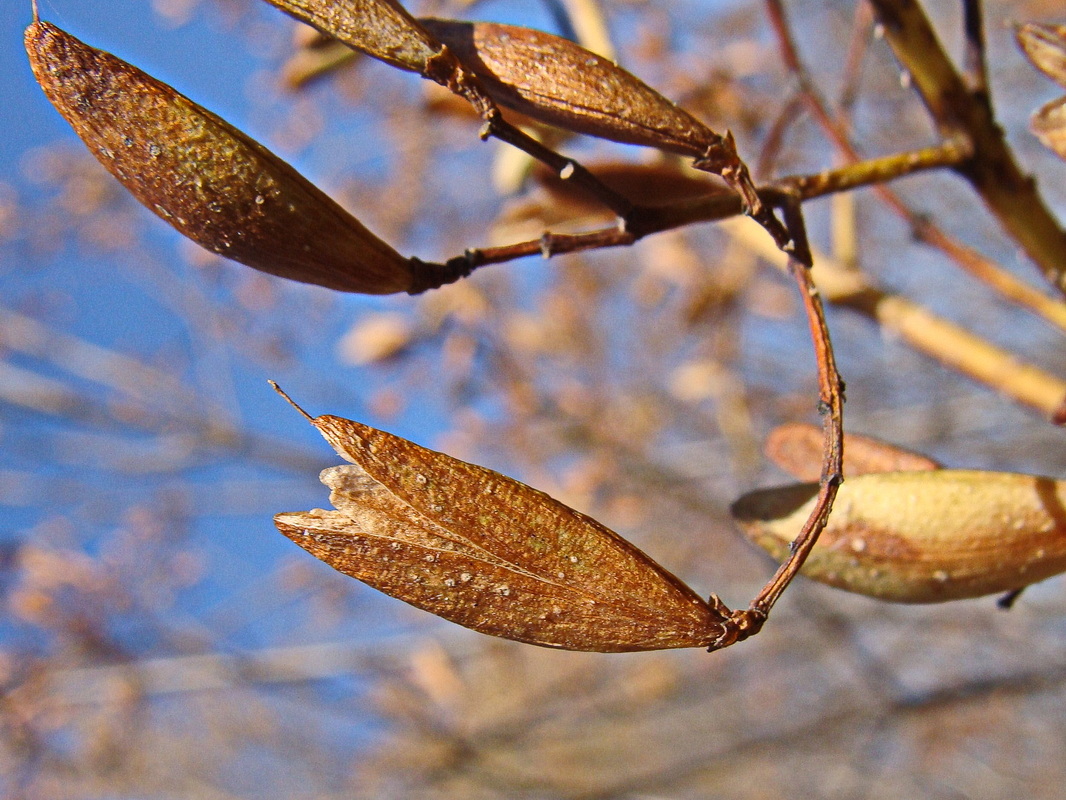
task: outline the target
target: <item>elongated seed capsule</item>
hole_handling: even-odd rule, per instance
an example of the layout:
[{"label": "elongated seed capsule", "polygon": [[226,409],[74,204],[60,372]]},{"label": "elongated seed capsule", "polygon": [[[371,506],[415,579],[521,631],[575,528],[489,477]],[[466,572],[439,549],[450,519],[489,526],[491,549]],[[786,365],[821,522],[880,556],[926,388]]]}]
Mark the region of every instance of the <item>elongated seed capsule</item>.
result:
[{"label": "elongated seed capsule", "polygon": [[[841,487],[829,522],[804,566],[803,575],[839,588],[893,602],[930,603],[995,594],[1023,587],[1066,571],[1066,481],[1023,474],[953,470],[866,474],[848,479]],[[738,499],[731,512],[748,537],[779,559],[784,558],[797,526],[805,519],[818,487],[812,483],[755,491]]]},{"label": "elongated seed capsule", "polygon": [[614,141],[652,147],[693,157],[693,167],[721,176],[741,197],[746,211],[762,224],[783,248],[792,239],[758,196],[747,168],[739,156],[731,133],[721,136],[619,66],[569,40],[533,29],[494,23],[423,18],[418,21],[453,52],[465,69],[474,75],[493,102],[557,127]]},{"label": "elongated seed capsule", "polygon": [[629,542],[592,519],[522,483],[495,472],[422,447],[390,434],[338,416],[307,417],[348,464],[325,470],[320,478],[331,490],[332,509],[276,514],[274,523],[286,537],[336,569],[405,602],[482,633],[554,648],[606,652],[725,646],[735,639],[725,615]]},{"label": "elongated seed capsule", "polygon": [[649,146],[698,158],[723,147],[725,139],[621,67],[569,40],[533,29],[496,23],[420,18],[419,22],[454,53],[462,64],[478,77],[495,102],[552,125],[615,141]]},{"label": "elongated seed capsule", "polygon": [[402,257],[285,162],[246,135],[168,86],[116,57],[85,44],[48,22],[36,21],[26,29],[25,43],[34,75],[48,97],[95,156],[143,205],[195,242],[209,250],[268,273],[337,290],[373,294],[420,291],[450,279],[434,273],[435,267]]}]

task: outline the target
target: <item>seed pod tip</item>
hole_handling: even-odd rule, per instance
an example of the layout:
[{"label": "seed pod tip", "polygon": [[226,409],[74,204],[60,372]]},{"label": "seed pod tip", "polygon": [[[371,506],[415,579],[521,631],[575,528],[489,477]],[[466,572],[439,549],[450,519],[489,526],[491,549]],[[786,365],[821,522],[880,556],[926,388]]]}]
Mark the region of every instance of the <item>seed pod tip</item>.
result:
[{"label": "seed pod tip", "polygon": [[310,422],[315,425],[315,419],[288,395],[275,381],[268,379],[268,382],[273,389],[294,408]]}]

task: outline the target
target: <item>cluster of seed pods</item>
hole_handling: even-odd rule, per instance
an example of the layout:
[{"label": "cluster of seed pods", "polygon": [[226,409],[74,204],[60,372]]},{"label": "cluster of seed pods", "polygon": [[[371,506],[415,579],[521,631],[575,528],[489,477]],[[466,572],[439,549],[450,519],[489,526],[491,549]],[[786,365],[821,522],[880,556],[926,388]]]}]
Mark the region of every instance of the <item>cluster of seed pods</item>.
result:
[{"label": "cluster of seed pods", "polygon": [[[626,540],[595,521],[517,481],[342,417],[305,415],[349,463],[322,472],[334,509],[277,514],[279,531],[322,561],[395,597],[477,631],[548,647],[611,652],[689,647],[720,648],[745,638],[762,624],[747,611],[732,612],[713,595],[709,602]],[[264,272],[341,291],[371,294],[416,293],[465,277],[470,267],[460,259],[441,265],[404,257],[268,149],[166,84],[36,18],[24,37],[33,72],[46,94],[101,163],[145,206],[200,246]],[[898,602],[935,602],[1013,590],[1066,570],[1066,484],[1051,478],[945,469],[923,456],[854,436],[846,445],[848,481],[840,491],[836,509],[808,559],[805,574],[840,588]],[[283,11],[388,64],[437,81],[469,100],[485,119],[489,134],[501,127],[498,105],[574,132],[689,156],[696,167],[722,176],[741,196],[746,207],[784,247],[790,238],[761,203],[730,134],[720,135],[615,64],[559,36],[508,25],[414,18],[394,0],[267,0]],[[794,533],[811,515],[818,484],[805,483],[750,493],[733,505],[733,516],[753,541],[780,559],[787,558]],[[1035,64],[1066,87],[1066,31],[1050,26],[1022,26],[1018,37]],[[820,463],[821,433],[793,427],[776,433],[770,454],[804,480],[816,480],[807,465]],[[1063,101],[1054,101],[1033,122],[1050,147],[1063,147]]]}]

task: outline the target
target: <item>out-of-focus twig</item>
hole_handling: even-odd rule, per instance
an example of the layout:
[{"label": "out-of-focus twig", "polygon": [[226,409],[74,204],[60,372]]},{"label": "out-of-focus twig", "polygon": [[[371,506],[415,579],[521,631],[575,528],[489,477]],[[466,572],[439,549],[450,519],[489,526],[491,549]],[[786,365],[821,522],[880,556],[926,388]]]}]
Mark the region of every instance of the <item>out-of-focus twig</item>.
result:
[{"label": "out-of-focus twig", "polygon": [[[857,273],[844,269],[824,255],[816,254],[815,278],[829,303],[855,310],[874,321],[885,331],[896,336],[918,351],[1047,417],[1052,417],[1060,411],[1066,398],[1066,381],[1021,360],[1017,356],[934,314],[915,302],[879,289]],[[725,229],[738,240],[783,271],[788,270],[787,259],[770,248],[765,247],[742,226],[731,221],[722,224]]]},{"label": "out-of-focus twig", "polygon": [[135,406],[122,408],[121,412],[103,402],[89,398],[68,382],[40,374],[0,359],[0,401],[27,408],[39,413],[96,424],[115,421],[120,416],[123,427],[133,426],[157,433],[159,416],[180,424],[192,436],[184,440],[197,447],[239,451],[252,459],[304,471],[321,465],[321,461],[307,452],[286,442],[241,430],[223,409],[175,378],[131,357],[52,328],[34,318],[0,306],[0,347],[49,362],[70,375],[105,386],[134,401]]},{"label": "out-of-focus twig", "polygon": [[[947,255],[961,268],[998,292],[1007,299],[1032,311],[1066,331],[1066,307],[1019,280],[979,253],[948,234],[930,220],[915,212],[891,189],[883,185],[875,185],[874,190],[910,227],[919,240],[938,248]],[[828,105],[810,78],[809,72],[799,56],[784,9],[778,0],[767,0],[767,8],[786,67],[795,75],[809,110],[842,155],[851,163],[862,159],[840,122],[830,113]],[[962,134],[965,143],[957,142],[957,146],[967,151],[969,155],[954,165],[957,170],[978,156],[966,131],[955,131]],[[1066,270],[1066,237],[1063,244],[1055,270]],[[1048,226],[1038,220],[1035,224],[1043,229]],[[1049,213],[1044,208],[1044,215],[1050,217]]]},{"label": "out-of-focus twig", "polygon": [[852,33],[843,66],[843,81],[838,100],[838,105],[843,116],[849,115],[858,96],[861,77],[861,67],[866,54],[873,23],[872,11],[868,3],[863,0],[856,5],[853,21]]},{"label": "out-of-focus twig", "polygon": [[142,401],[164,399],[178,407],[190,408],[196,407],[199,414],[221,421],[229,417],[226,412],[192,391],[172,374],[155,369],[139,360],[72,335],[60,332],[40,321],[11,309],[0,307],[0,347],[48,361],[72,375],[104,385],[125,395]]},{"label": "out-of-focus twig", "polygon": [[985,37],[984,33],[982,0],[963,0],[963,23],[966,42],[965,49],[965,72],[972,92],[985,96],[988,102],[988,74]]},{"label": "out-of-focus twig", "polygon": [[[888,41],[941,131],[946,136],[966,135],[973,144],[973,156],[956,170],[965,177],[1006,231],[1022,248],[1043,273],[1048,281],[1066,294],[1066,232],[1040,197],[1033,179],[1022,172],[1007,144],[1003,131],[996,122],[986,93],[969,90],[945,52],[921,6],[914,0],[870,0]],[[772,5],[780,0],[768,0]]]},{"label": "out-of-focus twig", "polygon": [[589,50],[611,60],[617,60],[617,55],[609,32],[601,3],[597,0],[562,0],[562,5],[566,8],[567,14],[572,25],[576,41]]}]

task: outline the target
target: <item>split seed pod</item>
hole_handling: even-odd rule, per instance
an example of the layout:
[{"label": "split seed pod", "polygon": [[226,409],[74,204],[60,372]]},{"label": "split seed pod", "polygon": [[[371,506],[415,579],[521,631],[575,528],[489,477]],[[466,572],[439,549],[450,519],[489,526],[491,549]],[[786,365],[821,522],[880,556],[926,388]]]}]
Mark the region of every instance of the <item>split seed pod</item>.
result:
[{"label": "split seed pod", "polygon": [[601,652],[636,651],[729,644],[727,620],[686,585],[617,534],[541,492],[498,473],[419,446],[384,432],[338,416],[307,417],[341,456],[353,464],[325,469],[320,478],[331,490],[330,500],[336,509],[276,514],[274,523],[285,536],[336,569],[405,602],[482,633],[548,647]]},{"label": "split seed pod", "polygon": [[703,160],[710,159],[715,165],[729,167],[737,159],[733,144],[619,66],[567,39],[533,29],[503,24],[423,18],[418,21],[453,52],[466,69],[474,73],[495,103],[523,113],[536,120],[565,129],[615,141],[653,147]]},{"label": "split seed pod", "polygon": [[[804,423],[788,423],[776,427],[767,438],[764,448],[765,455],[780,468],[800,481],[816,481],[820,478],[823,453],[823,433],[820,427]],[[925,455],[896,446],[876,438],[847,433],[844,438],[843,459],[843,473],[849,482],[855,476],[873,473],[905,471],[924,471],[940,469],[942,465]]]},{"label": "split seed pod", "polygon": [[265,272],[342,291],[376,294],[422,291],[447,280],[428,274],[434,267],[401,256],[285,162],[246,135],[168,86],[112,55],[88,46],[48,22],[36,21],[25,30],[25,45],[36,78],[48,97],[95,156],[143,205],[202,247]]},{"label": "split seed pod", "polygon": [[[835,587],[889,601],[908,603],[931,603],[994,594],[1017,589],[1066,571],[1066,481],[1021,474],[956,470],[868,474],[849,478],[840,488],[832,514],[802,570],[806,576]],[[754,542],[779,559],[785,558],[795,530],[807,518],[818,487],[812,483],[756,491],[743,496],[731,507],[734,518]]]}]

